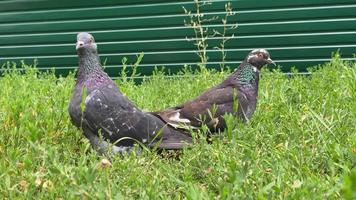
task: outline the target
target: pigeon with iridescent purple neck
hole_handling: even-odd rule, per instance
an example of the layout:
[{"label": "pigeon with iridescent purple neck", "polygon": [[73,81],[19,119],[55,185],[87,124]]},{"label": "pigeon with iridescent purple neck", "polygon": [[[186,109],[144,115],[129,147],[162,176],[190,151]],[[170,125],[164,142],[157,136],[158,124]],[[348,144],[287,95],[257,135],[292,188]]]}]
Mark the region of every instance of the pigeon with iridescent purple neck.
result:
[{"label": "pigeon with iridescent purple neck", "polygon": [[233,114],[244,121],[250,120],[256,108],[258,92],[259,76],[259,72],[262,67],[267,64],[274,64],[268,51],[264,49],[255,49],[249,53],[237,69],[220,84],[211,88],[199,96],[178,106],[152,113],[158,116],[168,124],[176,128],[183,129],[187,128],[192,129],[200,128],[202,124],[206,124],[212,132],[219,130],[223,130],[226,126],[223,116],[226,114]]},{"label": "pigeon with iridescent purple neck", "polygon": [[103,71],[97,51],[97,46],[92,35],[84,32],[77,35],[77,43],[76,48],[79,60],[79,67],[76,84],[73,91],[73,95],[69,107],[69,114],[74,125],[81,129],[89,140],[94,149],[101,153],[109,151],[116,153],[130,151],[135,143],[141,143],[151,147],[156,147],[160,149],[180,149],[185,147],[189,143],[191,143],[191,137],[166,125],[161,119],[136,107],[126,96],[122,94],[116,85],[107,74]]}]

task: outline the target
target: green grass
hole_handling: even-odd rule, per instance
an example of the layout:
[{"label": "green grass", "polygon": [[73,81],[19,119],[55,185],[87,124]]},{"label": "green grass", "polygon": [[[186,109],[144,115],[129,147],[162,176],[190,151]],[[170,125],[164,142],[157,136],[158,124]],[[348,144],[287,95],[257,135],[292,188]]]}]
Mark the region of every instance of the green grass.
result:
[{"label": "green grass", "polygon": [[[0,198],[15,199],[118,199],[126,197],[128,199],[215,199],[326,199],[355,198],[356,184],[356,129],[356,64],[342,61],[336,57],[333,61],[319,68],[313,68],[311,76],[295,76],[288,78],[280,72],[263,70],[260,85],[258,109],[249,124],[243,124],[229,118],[229,136],[222,140],[213,137],[213,144],[207,144],[204,139],[198,139],[194,148],[181,151],[179,157],[173,157],[167,154],[159,155],[153,152],[145,152],[138,156],[133,155],[117,156],[111,159],[112,167],[100,167],[101,158],[92,150],[81,132],[71,125],[67,111],[67,107],[74,82],[74,77],[56,78],[53,73],[38,73],[37,69],[26,67],[26,74],[9,71],[0,81]],[[131,82],[118,80],[119,88],[142,109],[149,110],[156,110],[175,105],[198,95],[227,76],[228,72],[205,71],[192,77],[192,72],[185,70],[182,74],[188,76],[184,79],[176,78],[166,79],[159,71],[150,79],[145,79],[141,85],[135,85]]]}]

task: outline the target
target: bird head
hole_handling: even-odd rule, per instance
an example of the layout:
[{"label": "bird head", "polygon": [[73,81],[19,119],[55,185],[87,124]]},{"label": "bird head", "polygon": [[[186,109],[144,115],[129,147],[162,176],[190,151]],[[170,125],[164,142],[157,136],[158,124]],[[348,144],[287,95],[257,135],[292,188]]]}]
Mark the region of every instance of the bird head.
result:
[{"label": "bird head", "polygon": [[246,62],[260,69],[265,65],[267,64],[271,64],[276,65],[270,57],[270,55],[268,51],[264,49],[254,49],[248,54],[246,58]]},{"label": "bird head", "polygon": [[94,38],[91,34],[84,32],[82,32],[77,34],[77,38],[76,49],[79,53],[81,51],[88,50],[94,52],[98,51],[97,50],[97,46],[95,42]]}]

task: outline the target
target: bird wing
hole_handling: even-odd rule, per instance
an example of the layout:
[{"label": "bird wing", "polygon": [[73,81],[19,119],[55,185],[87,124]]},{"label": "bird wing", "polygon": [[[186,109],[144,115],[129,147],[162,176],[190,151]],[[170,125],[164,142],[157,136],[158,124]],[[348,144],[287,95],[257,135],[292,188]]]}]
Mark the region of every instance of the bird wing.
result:
[{"label": "bird wing", "polygon": [[191,142],[191,138],[185,134],[178,132],[171,132],[160,119],[148,113],[144,112],[139,109],[126,97],[117,89],[111,89],[107,88],[94,90],[85,98],[85,107],[83,123],[95,132],[99,132],[104,139],[108,139],[112,143],[114,143],[118,146],[132,146],[134,143],[139,142],[151,145],[158,143],[158,147],[169,149],[174,149],[183,148],[185,144]]},{"label": "bird wing", "polygon": [[[134,139],[139,139],[140,143],[141,141],[148,137],[143,135],[143,131],[141,132],[137,131],[140,125],[139,123],[142,114],[140,112],[128,99],[117,90],[113,90],[107,87],[104,87],[99,89],[95,89],[89,92],[88,95],[85,99],[85,107],[83,117],[83,122],[85,126],[89,127],[93,132],[97,132],[102,135],[103,138],[108,139],[113,143],[117,142],[123,138],[128,137]],[[127,145],[131,145],[135,142],[130,140],[123,142],[119,142],[120,144]]]},{"label": "bird wing", "polygon": [[[202,122],[202,117],[205,118],[204,123],[208,124],[214,121],[218,117],[223,116],[227,112],[233,112],[234,99],[236,99],[237,89],[231,86],[225,87],[215,87],[203,93],[202,95],[179,106],[154,113],[164,120],[167,123],[174,127],[179,128],[184,128],[184,126],[188,126],[190,128],[197,128],[201,126]],[[213,115],[214,116],[209,116],[209,112]]]}]

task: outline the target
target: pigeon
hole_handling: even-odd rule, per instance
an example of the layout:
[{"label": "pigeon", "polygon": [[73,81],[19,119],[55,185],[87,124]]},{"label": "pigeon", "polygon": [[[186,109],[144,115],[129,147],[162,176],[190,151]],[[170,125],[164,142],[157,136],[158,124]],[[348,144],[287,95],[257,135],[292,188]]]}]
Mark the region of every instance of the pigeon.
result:
[{"label": "pigeon", "polygon": [[264,49],[255,49],[250,52],[236,70],[218,85],[209,89],[199,96],[180,105],[157,112],[151,112],[155,115],[159,117],[172,127],[179,129],[199,129],[203,124],[207,125],[211,132],[215,132],[219,130],[224,130],[226,126],[223,116],[230,113],[238,117],[243,121],[248,121],[252,116],[256,108],[258,92],[259,76],[259,72],[262,67],[267,64],[275,64],[272,60],[268,51]]},{"label": "pigeon", "polygon": [[119,89],[109,76],[103,71],[97,51],[97,45],[92,35],[83,31],[77,35],[76,49],[79,60],[79,66],[76,82],[68,109],[71,120],[74,125],[82,130],[84,134],[94,149],[101,154],[105,154],[109,151],[113,153],[119,153],[130,152],[137,143],[150,147],[155,147],[159,149],[181,149],[187,146],[192,142],[192,138],[188,135],[169,126],[159,118],[151,113],[142,111],[131,102]]}]

